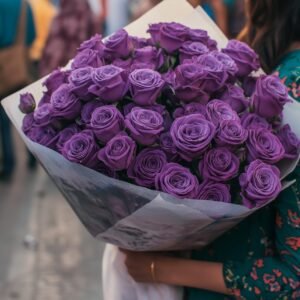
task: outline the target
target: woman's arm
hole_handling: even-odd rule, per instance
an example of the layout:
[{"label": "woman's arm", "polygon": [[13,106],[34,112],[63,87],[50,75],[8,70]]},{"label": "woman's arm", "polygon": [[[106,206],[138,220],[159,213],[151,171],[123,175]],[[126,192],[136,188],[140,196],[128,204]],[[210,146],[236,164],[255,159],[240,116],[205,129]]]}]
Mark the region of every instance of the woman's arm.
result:
[{"label": "woman's arm", "polygon": [[122,250],[126,255],[125,263],[129,273],[137,282],[154,282],[163,283],[171,285],[184,286],[207,290],[224,294],[229,294],[229,291],[226,287],[223,275],[223,265],[220,263],[197,261],[172,257],[150,253],[139,253]]}]

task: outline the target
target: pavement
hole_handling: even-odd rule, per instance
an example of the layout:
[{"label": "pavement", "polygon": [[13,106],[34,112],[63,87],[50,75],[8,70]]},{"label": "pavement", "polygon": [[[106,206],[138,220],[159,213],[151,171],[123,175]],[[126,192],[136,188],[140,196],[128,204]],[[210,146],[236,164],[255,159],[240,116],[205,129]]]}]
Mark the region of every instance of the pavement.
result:
[{"label": "pavement", "polygon": [[92,238],[77,218],[60,193],[46,174],[40,167],[32,171],[27,169],[25,147],[15,133],[16,150],[18,154],[18,162],[16,171],[11,182],[0,182],[0,300],[10,300],[14,299],[23,300],[102,300],[101,267],[101,260],[104,244]]}]

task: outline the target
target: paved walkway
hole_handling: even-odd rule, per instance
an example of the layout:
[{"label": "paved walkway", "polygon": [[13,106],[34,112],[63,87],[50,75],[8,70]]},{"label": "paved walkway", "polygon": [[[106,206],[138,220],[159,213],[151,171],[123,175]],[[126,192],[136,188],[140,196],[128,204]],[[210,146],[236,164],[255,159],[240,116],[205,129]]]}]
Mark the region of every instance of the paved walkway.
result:
[{"label": "paved walkway", "polygon": [[102,300],[101,273],[101,257],[103,249],[103,244],[94,240],[86,231],[76,217],[71,209],[42,169],[38,167],[37,171],[29,172],[26,167],[24,146],[17,138],[18,160],[18,166],[15,177],[11,183],[0,183],[0,300],[9,300],[13,299],[26,300]]}]

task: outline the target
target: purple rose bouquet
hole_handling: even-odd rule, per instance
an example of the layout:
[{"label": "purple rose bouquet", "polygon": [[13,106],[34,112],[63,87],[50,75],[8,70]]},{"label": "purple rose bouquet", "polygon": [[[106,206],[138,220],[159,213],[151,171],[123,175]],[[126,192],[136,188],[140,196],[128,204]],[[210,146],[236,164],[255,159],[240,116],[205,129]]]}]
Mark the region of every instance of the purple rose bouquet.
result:
[{"label": "purple rose bouquet", "polygon": [[164,23],[150,24],[148,31],[151,37],[147,39],[130,36],[123,28],[103,41],[98,34],[80,46],[69,71],[55,70],[44,82],[45,92],[37,107],[33,94],[25,93],[20,96],[20,111],[25,114],[22,126],[23,132],[33,141],[56,151],[72,162],[85,166],[110,177],[156,191],[167,193],[179,199],[212,200],[218,202],[242,204],[250,208],[258,207],[276,198],[281,190],[280,174],[276,165],[284,159],[292,160],[299,156],[300,141],[287,124],[283,126],[279,121],[285,104],[289,102],[286,88],[275,75],[255,77],[252,73],[260,67],[257,54],[246,44],[232,39],[224,49],[218,49],[216,41],[212,40],[204,30],[188,28],[180,23]]}]

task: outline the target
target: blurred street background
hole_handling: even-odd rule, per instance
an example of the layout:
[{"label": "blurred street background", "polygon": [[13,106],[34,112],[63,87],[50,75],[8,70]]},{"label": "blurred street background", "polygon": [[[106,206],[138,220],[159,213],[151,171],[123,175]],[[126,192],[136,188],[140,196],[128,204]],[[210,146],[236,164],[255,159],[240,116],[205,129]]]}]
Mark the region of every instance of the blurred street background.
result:
[{"label": "blurred street background", "polygon": [[[27,151],[24,145],[12,127],[4,111],[0,107],[0,300],[18,299],[23,300],[61,300],[65,299],[80,300],[102,299],[101,272],[101,260],[104,244],[95,240],[88,234],[71,209],[46,174],[31,155]],[[27,1],[16,0],[0,0],[0,68],[5,63],[1,58],[1,51],[13,48],[21,27],[20,17],[23,3],[26,9],[24,40],[29,53],[29,73],[31,81],[36,80],[67,63],[75,54],[79,44],[97,32],[105,36],[123,27],[160,2],[159,0],[34,0]],[[207,12],[217,23],[228,37],[235,37],[244,25],[244,0],[209,0],[205,1],[190,0],[192,5],[201,4]],[[19,85],[9,90],[0,89],[0,100],[23,86]],[[176,0],[174,0],[174,9],[176,9]]]}]

